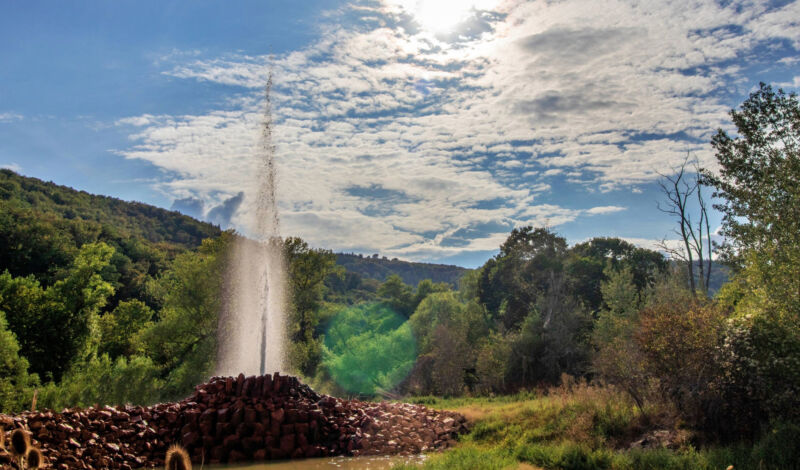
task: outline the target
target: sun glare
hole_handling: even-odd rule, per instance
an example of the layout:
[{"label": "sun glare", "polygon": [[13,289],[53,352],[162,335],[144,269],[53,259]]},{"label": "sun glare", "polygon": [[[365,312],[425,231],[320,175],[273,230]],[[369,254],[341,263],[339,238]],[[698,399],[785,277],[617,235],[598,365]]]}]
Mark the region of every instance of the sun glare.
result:
[{"label": "sun glare", "polygon": [[492,7],[495,1],[479,0],[397,0],[393,1],[406,11],[412,14],[418,24],[425,29],[437,33],[444,33],[452,31],[461,23],[466,20],[474,9],[487,9]]}]

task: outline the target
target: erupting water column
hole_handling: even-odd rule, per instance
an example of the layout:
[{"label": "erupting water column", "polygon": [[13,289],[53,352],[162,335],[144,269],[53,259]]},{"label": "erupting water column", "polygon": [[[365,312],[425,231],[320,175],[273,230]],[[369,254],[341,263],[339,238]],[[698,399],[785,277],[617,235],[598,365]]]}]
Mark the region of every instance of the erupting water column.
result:
[{"label": "erupting water column", "polygon": [[251,375],[285,371],[285,276],[286,272],[280,236],[275,190],[275,167],[274,158],[275,148],[272,142],[272,124],[270,94],[272,83],[271,73],[265,89],[266,99],[257,163],[253,176],[258,178],[255,210],[251,211],[255,219],[248,225],[254,229],[254,241],[240,237],[236,240],[231,257],[224,303],[224,312],[220,317],[217,374],[222,375]]}]

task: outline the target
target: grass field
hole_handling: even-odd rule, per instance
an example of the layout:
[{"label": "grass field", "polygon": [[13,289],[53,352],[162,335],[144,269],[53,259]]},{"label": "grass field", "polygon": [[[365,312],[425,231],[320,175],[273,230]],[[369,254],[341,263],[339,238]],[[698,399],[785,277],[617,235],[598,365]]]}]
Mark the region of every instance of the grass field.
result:
[{"label": "grass field", "polygon": [[[670,413],[655,409],[638,410],[624,394],[614,390],[579,383],[540,392],[490,398],[465,398],[447,399],[424,397],[410,400],[434,408],[459,411],[468,417],[473,426],[470,434],[463,436],[458,446],[439,455],[432,456],[421,465],[396,465],[397,470],[428,469],[512,469],[517,468],[587,470],[602,469],[625,470],[675,469],[696,470],[727,469],[732,465],[735,470],[799,469],[800,427],[792,425],[779,426],[758,443],[697,449],[692,446],[692,434],[680,428],[680,424]],[[644,436],[657,443],[651,446],[632,445]]]}]

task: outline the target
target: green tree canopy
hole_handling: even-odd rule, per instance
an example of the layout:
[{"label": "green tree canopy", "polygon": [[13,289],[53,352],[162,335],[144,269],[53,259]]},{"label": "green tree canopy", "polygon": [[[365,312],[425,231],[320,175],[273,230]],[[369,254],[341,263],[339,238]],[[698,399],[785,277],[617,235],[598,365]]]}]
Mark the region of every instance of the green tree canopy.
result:
[{"label": "green tree canopy", "polygon": [[730,114],[739,135],[732,136],[720,129],[712,140],[719,166],[719,173],[708,170],[703,173],[707,182],[716,188],[715,196],[723,198],[723,202],[715,207],[724,213],[722,233],[726,238],[725,256],[740,267],[746,263],[746,252],[756,252],[758,258],[769,265],[764,280],[769,288],[789,306],[800,304],[800,104],[795,93],[787,94],[780,89],[776,92],[768,85],[761,83],[759,90],[752,93],[739,110],[732,110]]},{"label": "green tree canopy", "polygon": [[21,354],[30,361],[32,371],[42,376],[58,380],[74,361],[89,354],[92,331],[96,326],[98,313],[113,293],[112,285],[102,279],[100,273],[110,262],[114,249],[103,243],[85,244],[76,257],[66,278],[58,281],[50,287],[43,288],[33,276],[13,278],[7,271],[0,276],[0,309],[6,312],[10,327],[19,341]]},{"label": "green tree canopy", "polygon": [[216,352],[218,324],[228,252],[233,236],[232,232],[225,232],[221,237],[204,240],[198,251],[184,253],[175,259],[171,268],[148,286],[152,295],[159,299],[163,307],[159,313],[159,320],[142,329],[137,336],[137,349],[151,359],[153,363],[162,368],[166,380],[165,389],[167,396],[178,397],[188,392],[197,384],[207,379],[213,368]]},{"label": "green tree canopy", "polygon": [[567,254],[566,240],[547,229],[527,226],[513,230],[507,240],[501,245],[499,254],[484,265],[478,285],[478,294],[481,301],[490,313],[500,317],[506,328],[518,327],[531,310],[540,296],[553,286],[556,277],[562,277]]},{"label": "green tree canopy", "polygon": [[317,329],[320,321],[319,313],[326,287],[324,281],[331,276],[342,276],[342,269],[336,266],[336,258],[332,251],[313,249],[302,239],[295,237],[289,237],[284,242],[284,254],[288,268],[289,293],[291,297],[290,308],[289,332],[291,340],[290,357],[293,366],[305,375],[313,375],[321,359],[321,346]]},{"label": "green tree canopy", "polygon": [[33,386],[38,383],[38,377],[28,374],[28,361],[19,355],[19,346],[13,333],[8,329],[4,312],[0,311],[0,379],[0,412],[7,413],[21,409],[28,405]]}]

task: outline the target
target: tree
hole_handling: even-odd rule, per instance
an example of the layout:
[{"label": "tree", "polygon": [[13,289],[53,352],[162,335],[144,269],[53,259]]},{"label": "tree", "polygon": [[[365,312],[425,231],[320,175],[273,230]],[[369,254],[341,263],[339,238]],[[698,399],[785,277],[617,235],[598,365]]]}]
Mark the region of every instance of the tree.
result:
[{"label": "tree", "polygon": [[342,310],[333,318],[324,339],[323,356],[323,364],[329,375],[339,387],[348,392],[369,395],[391,391],[407,377],[417,359],[416,345],[410,324],[385,303],[371,303]]},{"label": "tree", "polygon": [[703,173],[705,181],[716,188],[714,195],[725,201],[715,207],[723,213],[722,233],[727,239],[722,251],[728,261],[740,268],[747,264],[746,252],[753,252],[770,266],[766,274],[767,287],[784,301],[785,306],[797,306],[800,302],[800,176],[800,106],[796,94],[773,90],[771,86],[761,83],[759,88],[744,101],[739,110],[731,110],[730,114],[739,135],[732,137],[721,128],[712,139],[719,167],[718,173],[707,168]]},{"label": "tree", "polygon": [[96,328],[97,315],[113,292],[111,285],[102,279],[100,273],[108,264],[115,250],[104,243],[85,244],[76,257],[66,278],[44,289],[33,276],[13,278],[7,271],[0,276],[0,308],[6,312],[10,328],[15,334],[19,342],[21,354],[30,361],[32,371],[44,378],[51,378],[57,381],[74,361],[83,359],[91,353],[93,332]]},{"label": "tree", "polygon": [[414,302],[415,302],[414,295],[412,288],[404,283],[401,277],[396,274],[391,274],[386,280],[378,289],[378,296],[388,302],[395,311],[403,316],[408,317],[413,313],[415,307]]},{"label": "tree", "polygon": [[222,304],[223,285],[229,247],[234,236],[230,231],[217,238],[204,240],[198,252],[187,252],[176,257],[170,269],[148,285],[149,292],[164,306],[159,313],[158,321],[147,326],[138,333],[135,341],[138,351],[147,355],[161,370],[166,382],[165,386],[166,398],[182,397],[197,384],[206,380],[212,371],[216,354],[220,312]]},{"label": "tree", "polygon": [[[707,297],[712,265],[712,244],[710,234],[710,226],[707,209],[707,204],[703,195],[699,167],[695,161],[693,176],[688,174],[689,155],[687,155],[681,165],[673,171],[673,175],[663,175],[658,183],[667,200],[666,206],[658,205],[659,210],[676,218],[678,228],[673,231],[680,236],[682,248],[670,247],[664,239],[659,246],[675,259],[686,264],[688,280],[691,292],[695,295],[699,283],[699,290]],[[696,206],[691,202],[696,199]],[[697,268],[698,274],[694,275]]]},{"label": "tree", "polygon": [[[499,254],[484,265],[478,284],[478,296],[489,312],[502,320],[503,325],[509,329],[518,327],[531,310],[539,297],[562,280],[567,253],[566,240],[547,229],[528,226],[513,230],[507,240],[501,245]],[[542,312],[545,316],[542,321],[549,323],[548,312]]]},{"label": "tree", "polygon": [[38,377],[28,374],[28,361],[19,355],[19,346],[13,333],[7,329],[7,325],[4,312],[0,311],[0,379],[0,412],[8,413],[20,410],[29,404],[33,388],[38,382]]},{"label": "tree", "polygon": [[316,329],[319,323],[319,312],[325,289],[324,281],[331,275],[342,276],[342,269],[336,266],[336,256],[329,250],[317,250],[310,248],[306,242],[296,237],[289,237],[284,242],[284,255],[288,268],[291,305],[291,312],[289,325],[292,342],[290,355],[293,366],[306,375],[312,376],[321,358],[321,346]]},{"label": "tree", "polygon": [[601,309],[604,298],[601,287],[603,282],[607,281],[613,271],[626,269],[630,270],[633,284],[637,292],[641,293],[652,287],[658,277],[666,273],[668,266],[667,261],[661,253],[651,250],[640,248],[624,240],[617,238],[596,237],[586,242],[578,243],[570,249],[570,258],[567,265],[567,270],[572,280],[575,293],[590,311],[596,312]]},{"label": "tree", "polygon": [[418,393],[431,393],[451,395],[460,393],[467,387],[473,386],[468,377],[470,371],[474,370],[477,350],[489,331],[484,308],[476,302],[460,303],[455,292],[449,291],[431,293],[423,299],[408,321],[417,341],[420,355],[419,362],[429,367],[416,367],[411,378],[411,387]]},{"label": "tree", "polygon": [[120,303],[114,311],[103,315],[99,320],[101,339],[99,346],[98,354],[108,354],[113,359],[122,356],[127,356],[135,354],[135,346],[133,341],[137,333],[148,325],[153,320],[154,312],[142,302],[138,300],[129,300]]}]

